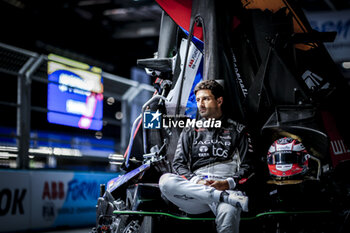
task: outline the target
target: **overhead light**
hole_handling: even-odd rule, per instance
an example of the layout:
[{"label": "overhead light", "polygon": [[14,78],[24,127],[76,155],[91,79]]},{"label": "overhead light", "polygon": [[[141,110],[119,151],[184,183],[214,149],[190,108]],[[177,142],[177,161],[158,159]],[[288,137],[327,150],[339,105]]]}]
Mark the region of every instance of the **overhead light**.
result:
[{"label": "overhead light", "polygon": [[110,154],[108,158],[112,160],[119,161],[123,161],[124,160],[124,156],[120,154]]},{"label": "overhead light", "polygon": [[7,152],[0,152],[0,158],[3,159],[15,158],[18,156],[16,154],[12,154]]},{"label": "overhead light", "polygon": [[119,111],[117,113],[116,111],[115,117],[117,120],[121,120],[123,117],[123,113]]},{"label": "overhead light", "polygon": [[[32,158],[33,154],[53,155],[62,156],[82,156],[81,150],[68,148],[50,147],[39,147],[37,148],[29,148],[28,152],[30,153],[29,158]],[[16,158],[18,154],[12,154],[17,152],[19,152],[18,151],[17,147],[1,146],[0,147],[0,158],[6,158],[11,157]]]},{"label": "overhead light", "polygon": [[18,152],[18,151],[17,147],[9,146],[0,146],[0,151],[16,152]]},{"label": "overhead light", "polygon": [[29,153],[45,154],[51,154],[53,153],[53,149],[50,147],[40,147],[36,148],[29,148]]},{"label": "overhead light", "polygon": [[98,131],[95,133],[95,137],[98,139],[102,139],[103,135],[104,134],[100,131]]},{"label": "overhead light", "polygon": [[117,162],[111,161],[108,163],[115,165],[122,165],[124,163],[120,162]]},{"label": "overhead light", "polygon": [[78,4],[78,6],[87,6],[96,5],[110,3],[110,0],[86,0],[84,1],[80,1]]},{"label": "overhead light", "polygon": [[53,154],[59,156],[82,156],[81,152],[77,149],[60,148],[53,148]]},{"label": "overhead light", "polygon": [[130,13],[132,11],[128,8],[118,8],[116,9],[110,9],[103,12],[105,13],[102,13],[106,16],[115,15],[126,15]]},{"label": "overhead light", "polygon": [[141,27],[143,28],[139,28],[137,31],[137,34],[141,36],[152,36],[156,34],[157,32],[156,28],[152,27]]},{"label": "overhead light", "polygon": [[350,62],[343,62],[342,65],[343,68],[346,69],[350,69]]},{"label": "overhead light", "polygon": [[108,97],[107,100],[107,104],[109,105],[113,105],[115,103],[115,99],[112,97]]},{"label": "overhead light", "polygon": [[25,5],[25,4],[18,0],[5,0],[3,1],[11,5],[21,9],[24,9]]}]

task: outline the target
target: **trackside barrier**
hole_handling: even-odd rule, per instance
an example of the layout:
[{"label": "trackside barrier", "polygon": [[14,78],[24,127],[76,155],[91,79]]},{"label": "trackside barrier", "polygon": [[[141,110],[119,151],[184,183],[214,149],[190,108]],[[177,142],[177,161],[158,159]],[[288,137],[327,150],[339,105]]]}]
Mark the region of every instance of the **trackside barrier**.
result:
[{"label": "trackside barrier", "polygon": [[70,226],[74,227],[91,225],[95,224],[96,218],[96,205],[99,194],[99,185],[104,183],[120,174],[116,173],[88,172],[53,171],[7,170],[0,170],[0,232],[23,231],[37,229],[45,229],[54,228],[60,226]]}]

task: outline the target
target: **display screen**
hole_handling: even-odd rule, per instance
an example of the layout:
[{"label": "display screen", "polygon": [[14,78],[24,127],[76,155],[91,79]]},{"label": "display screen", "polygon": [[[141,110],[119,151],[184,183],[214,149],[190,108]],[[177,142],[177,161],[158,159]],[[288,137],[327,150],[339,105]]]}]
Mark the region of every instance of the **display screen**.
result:
[{"label": "display screen", "polygon": [[103,85],[101,73],[101,69],[95,67],[91,67],[83,63],[74,61],[54,55],[49,55],[48,68],[48,88],[47,107],[48,109],[47,118],[50,123],[60,124],[85,129],[98,130],[102,130],[103,104]]}]

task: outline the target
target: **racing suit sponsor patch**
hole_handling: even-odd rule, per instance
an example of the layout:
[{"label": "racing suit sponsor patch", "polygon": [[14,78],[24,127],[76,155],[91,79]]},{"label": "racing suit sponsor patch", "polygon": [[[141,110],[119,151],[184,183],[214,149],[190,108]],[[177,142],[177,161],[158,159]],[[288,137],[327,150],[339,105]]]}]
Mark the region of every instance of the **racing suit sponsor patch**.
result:
[{"label": "racing suit sponsor patch", "polygon": [[188,196],[185,194],[183,195],[174,195],[174,197],[179,199],[186,200],[195,199],[192,197]]}]

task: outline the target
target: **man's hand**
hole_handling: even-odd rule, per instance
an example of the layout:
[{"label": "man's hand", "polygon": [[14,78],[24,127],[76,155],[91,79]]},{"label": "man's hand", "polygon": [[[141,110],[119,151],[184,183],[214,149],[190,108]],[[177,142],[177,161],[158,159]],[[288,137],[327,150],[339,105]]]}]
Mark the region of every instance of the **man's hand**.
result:
[{"label": "man's hand", "polygon": [[201,184],[209,186],[210,185],[215,181],[211,180],[200,180],[196,183],[199,184]]},{"label": "man's hand", "polygon": [[229,185],[228,181],[224,180],[220,180],[222,181],[213,181],[209,186],[221,191],[227,190],[229,189]]},{"label": "man's hand", "polygon": [[199,184],[201,184],[209,186],[221,191],[227,190],[229,189],[229,185],[228,181],[224,180],[220,181],[212,180],[200,180],[196,183]]}]

